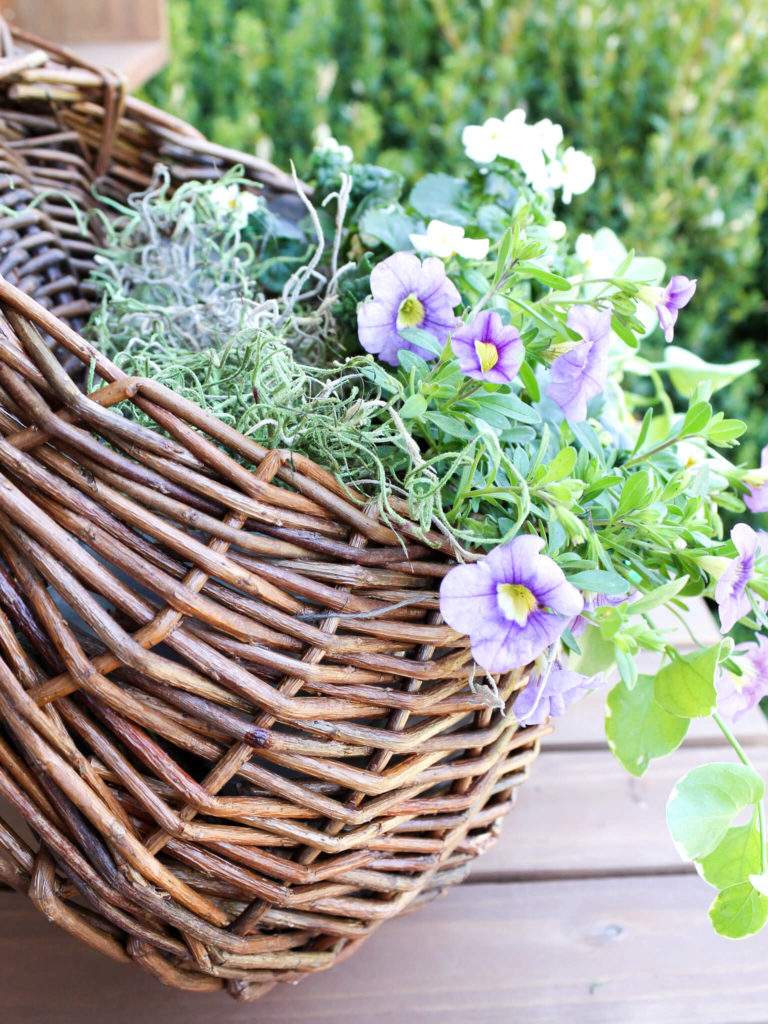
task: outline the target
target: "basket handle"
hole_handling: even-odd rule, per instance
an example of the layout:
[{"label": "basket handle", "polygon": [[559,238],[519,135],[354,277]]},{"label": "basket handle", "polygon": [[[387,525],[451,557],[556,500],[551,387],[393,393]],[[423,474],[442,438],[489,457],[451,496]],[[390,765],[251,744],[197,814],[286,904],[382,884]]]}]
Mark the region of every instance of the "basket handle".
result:
[{"label": "basket handle", "polygon": [[[44,53],[49,59],[54,58],[66,65],[86,70],[99,77],[103,83],[103,98],[104,118],[102,141],[95,160],[94,173],[97,178],[103,176],[109,165],[114,144],[119,128],[126,98],[126,84],[123,76],[109,69],[92,64],[66,49],[50,43],[33,34],[9,25],[6,20],[0,17],[0,79],[27,66],[24,62],[16,66],[20,56],[15,43],[21,42],[33,47],[37,54]],[[33,65],[42,63],[42,57],[33,60]],[[7,70],[3,74],[3,64]]]}]

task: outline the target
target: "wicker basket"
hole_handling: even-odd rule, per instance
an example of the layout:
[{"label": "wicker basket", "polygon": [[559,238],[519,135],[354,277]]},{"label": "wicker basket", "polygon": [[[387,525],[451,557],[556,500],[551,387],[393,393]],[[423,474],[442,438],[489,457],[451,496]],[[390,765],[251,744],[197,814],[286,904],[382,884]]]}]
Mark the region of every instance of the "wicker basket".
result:
[{"label": "wicker basket", "polygon": [[[523,730],[469,689],[469,642],[441,623],[436,590],[452,559],[437,534],[428,548],[405,526],[398,535],[377,519],[374,507],[348,497],[331,474],[302,457],[265,449],[150,379],[128,378],[77,334],[94,298],[81,286],[99,239],[80,237],[72,209],[48,190],[65,188],[79,204],[92,205],[91,185],[120,198],[148,184],[156,161],[168,165],[175,180],[216,177],[238,162],[274,192],[293,188],[289,177],[267,163],[210,144],[192,128],[125,95],[113,76],[2,25],[0,29],[0,201],[16,211],[0,221],[0,800],[11,808],[11,823],[0,819],[0,881],[27,895],[48,918],[109,957],[138,963],[167,985],[202,991],[224,988],[237,999],[255,998],[272,986],[333,965],[386,919],[412,909],[464,877],[473,858],[491,844],[547,728]],[[159,425],[153,432],[110,408],[119,402],[135,404]],[[499,681],[508,708],[526,676],[517,672]],[[89,364],[103,383],[87,398],[76,384]]]}]

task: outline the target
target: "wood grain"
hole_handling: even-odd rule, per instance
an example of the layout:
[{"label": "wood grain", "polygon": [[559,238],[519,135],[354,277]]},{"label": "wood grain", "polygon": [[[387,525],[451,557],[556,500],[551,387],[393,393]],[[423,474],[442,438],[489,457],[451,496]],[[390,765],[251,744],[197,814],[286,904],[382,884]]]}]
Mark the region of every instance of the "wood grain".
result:
[{"label": "wood grain", "polygon": [[765,1024],[768,983],[764,966],[768,943],[764,936],[738,944],[719,938],[704,925],[709,894],[696,877],[468,885],[413,916],[390,922],[352,957],[332,970],[270,993],[256,1006],[233,1004],[220,996],[192,996],[163,989],[142,972],[107,961],[48,926],[22,898],[0,895],[0,979],[6,1020],[15,1024],[161,1024],[239,1024],[247,1021],[268,1024],[416,1024],[429,1020],[448,1024],[604,1024]]},{"label": "wood grain", "polygon": [[[675,783],[690,769],[713,760],[734,760],[725,747],[683,747],[669,758],[653,763],[643,778],[630,777],[608,750],[553,752],[545,750],[531,769],[530,779],[519,788],[516,807],[504,824],[499,841],[474,865],[472,877],[476,880],[530,879],[572,876],[682,873],[691,869],[680,860],[668,834],[665,817],[666,802]],[[768,775],[768,744],[748,748],[757,770]]]},{"label": "wood grain", "polygon": [[60,43],[69,43],[80,40],[107,41],[158,39],[165,36],[165,0],[54,0],[13,0],[4,7],[6,13],[19,27]]}]

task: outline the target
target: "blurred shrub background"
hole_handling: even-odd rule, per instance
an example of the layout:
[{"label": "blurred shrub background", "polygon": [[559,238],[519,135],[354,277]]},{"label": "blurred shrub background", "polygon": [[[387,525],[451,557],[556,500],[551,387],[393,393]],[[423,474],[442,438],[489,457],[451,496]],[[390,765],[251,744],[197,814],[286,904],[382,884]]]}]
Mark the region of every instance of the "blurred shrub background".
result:
[{"label": "blurred shrub background", "polygon": [[169,67],[148,85],[148,96],[223,144],[255,151],[284,165],[293,157],[300,174],[318,126],[326,125],[340,141],[352,145],[356,155],[403,171],[410,179],[432,169],[457,170],[463,159],[461,128],[524,104],[534,119],[547,116],[563,124],[569,140],[595,157],[599,176],[591,191],[575,200],[571,222],[582,231],[608,225],[639,252],[662,256],[671,272],[700,278],[696,298],[679,322],[678,340],[708,359],[724,361],[756,354],[766,360],[760,379],[740,381],[723,396],[730,414],[752,418],[743,456],[755,461],[759,446],[768,442],[768,416],[760,412],[768,382],[768,53],[768,9],[764,0],[690,0],[678,5],[655,0],[313,0],[170,0],[172,57]]}]

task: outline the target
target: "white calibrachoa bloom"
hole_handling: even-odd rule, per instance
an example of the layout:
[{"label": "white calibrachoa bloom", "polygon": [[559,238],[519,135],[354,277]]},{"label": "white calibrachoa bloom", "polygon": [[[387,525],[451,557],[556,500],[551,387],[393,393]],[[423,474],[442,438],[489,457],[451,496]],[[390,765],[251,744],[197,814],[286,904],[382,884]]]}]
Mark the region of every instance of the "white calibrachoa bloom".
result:
[{"label": "white calibrachoa bloom", "polygon": [[525,175],[527,183],[538,193],[545,195],[561,188],[563,201],[569,203],[574,195],[584,193],[595,181],[595,165],[587,154],[569,146],[559,159],[558,150],[564,139],[562,127],[546,117],[533,124],[526,123],[526,112],[517,107],[502,120],[492,117],[480,125],[469,125],[463,130],[462,139],[467,156],[476,163],[488,164],[500,157],[518,163]]},{"label": "white calibrachoa bloom", "polygon": [[212,205],[228,219],[234,222],[235,226],[239,229],[245,226],[250,215],[261,207],[263,201],[260,197],[248,191],[242,189],[236,184],[218,186],[212,189],[209,195]]},{"label": "white calibrachoa bloom", "polygon": [[498,118],[490,118],[481,125],[469,125],[464,128],[462,135],[462,141],[467,156],[476,163],[491,163],[500,156],[507,156],[506,152],[509,135],[507,123]]},{"label": "white calibrachoa bloom", "polygon": [[488,253],[490,244],[487,238],[478,239],[466,238],[463,228],[435,219],[428,224],[426,234],[412,233],[409,237],[412,244],[417,251],[440,257],[446,259],[455,254],[467,259],[483,260]]},{"label": "white calibrachoa bloom", "polygon": [[560,161],[555,161],[550,166],[550,177],[553,187],[562,189],[562,199],[566,204],[570,202],[573,196],[587,191],[595,181],[596,171],[592,158],[588,154],[569,146]]}]

